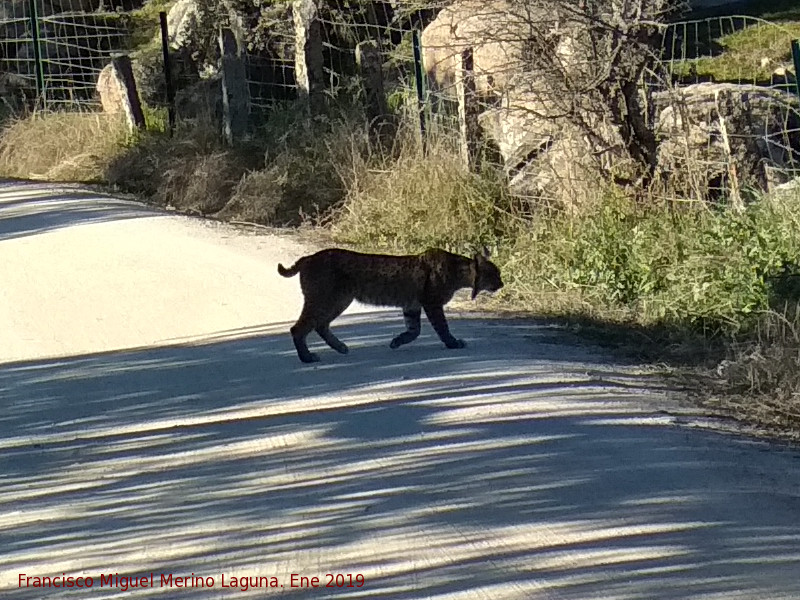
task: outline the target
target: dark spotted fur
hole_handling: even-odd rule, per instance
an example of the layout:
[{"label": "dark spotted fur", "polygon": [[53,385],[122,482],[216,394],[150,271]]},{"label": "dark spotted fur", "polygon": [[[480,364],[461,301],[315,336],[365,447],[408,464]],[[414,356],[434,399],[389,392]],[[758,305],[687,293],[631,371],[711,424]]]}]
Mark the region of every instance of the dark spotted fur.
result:
[{"label": "dark spotted fur", "polygon": [[330,323],[336,318],[355,300],[366,304],[402,307],[406,329],[391,341],[390,347],[395,348],[415,340],[420,332],[420,317],[423,310],[434,329],[447,348],[462,348],[466,345],[450,333],[443,309],[458,289],[471,287],[473,300],[481,290],[496,291],[503,286],[499,270],[485,255],[476,254],[472,259],[437,249],[430,249],[418,255],[397,256],[359,253],[341,249],[327,249],[299,259],[289,270],[278,264],[278,272],[286,278],[299,273],[304,305],[300,316],[291,331],[295,347],[301,362],[314,362],[320,359],[308,350],[306,336],[314,329],[333,350],[346,355],[349,348],[330,331]]}]

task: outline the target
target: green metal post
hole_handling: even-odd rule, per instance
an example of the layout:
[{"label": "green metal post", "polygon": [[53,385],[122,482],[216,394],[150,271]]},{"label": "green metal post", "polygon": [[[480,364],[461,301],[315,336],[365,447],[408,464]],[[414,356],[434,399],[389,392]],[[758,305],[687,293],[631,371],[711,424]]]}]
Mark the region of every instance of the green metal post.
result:
[{"label": "green metal post", "polygon": [[416,88],[417,94],[421,136],[423,152],[427,152],[427,137],[426,132],[427,128],[425,110],[424,84],[421,51],[421,42],[419,30],[415,29],[413,32],[413,45],[415,72]]},{"label": "green metal post", "polygon": [[172,78],[169,47],[169,39],[167,17],[167,13],[164,11],[159,12],[162,51],[167,98],[169,133],[171,137],[174,133],[176,119],[175,108],[175,86]]}]

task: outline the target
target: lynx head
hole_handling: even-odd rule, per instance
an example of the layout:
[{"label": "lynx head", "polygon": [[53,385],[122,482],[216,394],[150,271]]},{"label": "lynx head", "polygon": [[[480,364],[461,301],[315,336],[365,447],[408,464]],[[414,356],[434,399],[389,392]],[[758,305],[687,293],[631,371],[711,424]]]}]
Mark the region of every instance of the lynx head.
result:
[{"label": "lynx head", "polygon": [[485,290],[493,293],[503,287],[503,283],[501,277],[499,269],[494,263],[489,260],[489,253],[488,248],[484,247],[482,253],[475,254],[473,260],[475,275],[472,293],[472,299],[474,300],[480,291]]}]

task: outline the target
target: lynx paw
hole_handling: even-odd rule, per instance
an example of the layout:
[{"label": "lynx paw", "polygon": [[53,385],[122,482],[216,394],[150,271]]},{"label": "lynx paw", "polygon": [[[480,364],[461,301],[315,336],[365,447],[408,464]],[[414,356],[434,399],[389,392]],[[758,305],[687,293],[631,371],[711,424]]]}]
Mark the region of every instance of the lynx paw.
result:
[{"label": "lynx paw", "polygon": [[310,363],[319,362],[320,360],[319,356],[315,353],[309,353],[299,356],[300,360],[304,363]]}]

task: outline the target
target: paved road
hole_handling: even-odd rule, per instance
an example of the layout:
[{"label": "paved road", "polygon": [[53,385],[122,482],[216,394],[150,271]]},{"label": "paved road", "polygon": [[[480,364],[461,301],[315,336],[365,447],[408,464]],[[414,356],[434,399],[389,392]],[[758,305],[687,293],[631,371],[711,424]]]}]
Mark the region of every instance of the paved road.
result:
[{"label": "paved road", "polygon": [[[293,598],[710,600],[799,598],[800,594],[800,452],[702,429],[659,412],[673,403],[657,378],[634,366],[615,363],[597,349],[577,345],[555,329],[522,321],[452,318],[452,329],[470,343],[464,351],[445,351],[426,324],[419,341],[392,352],[387,343],[403,324],[394,311],[353,309],[334,328],[352,349],[348,357],[320,348],[322,362],[312,367],[299,364],[286,331],[300,309],[297,280],[277,277],[275,265],[303,254],[305,247],[285,236],[243,234],[228,227],[152,212],[142,206],[69,188],[0,182],[0,597],[14,599],[73,598],[267,598],[281,593]],[[43,576],[72,578],[92,589],[33,588]],[[282,587],[242,590],[254,584]]]}]

